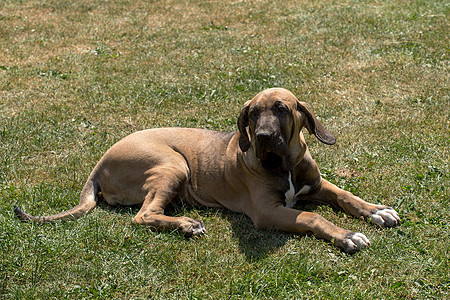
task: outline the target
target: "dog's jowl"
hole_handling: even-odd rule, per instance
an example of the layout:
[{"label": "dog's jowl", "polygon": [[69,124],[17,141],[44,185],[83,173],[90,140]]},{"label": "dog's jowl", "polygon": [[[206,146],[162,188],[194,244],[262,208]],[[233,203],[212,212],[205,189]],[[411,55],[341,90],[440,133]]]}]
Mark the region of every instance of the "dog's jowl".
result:
[{"label": "dog's jowl", "polygon": [[96,206],[100,192],[103,199],[111,205],[143,205],[131,222],[149,226],[158,230],[178,230],[188,236],[202,235],[206,230],[202,221],[186,217],[172,217],[164,214],[165,206],[172,201],[184,201],[190,204],[224,208],[247,215],[257,228],[272,228],[295,233],[311,233],[318,237],[332,242],[346,252],[353,252],[369,246],[370,242],[365,235],[338,227],[316,213],[301,211],[293,208],[296,201],[316,201],[332,205],[358,218],[369,220],[382,227],[392,227],[400,223],[399,215],[390,207],[368,203],[349,192],[343,190],[322,178],[317,165],[311,156],[302,133],[303,127],[323,143],[333,145],[336,141],[334,135],[322,125],[304,103],[299,101],[291,92],[280,88],[273,88],[261,92],[243,106],[238,119],[238,132],[225,133],[200,129],[178,128],[150,129],[134,133],[119,141],[108,150],[93,169],[81,193],[79,205],[59,214],[48,216],[32,216],[15,207],[16,214],[21,220],[40,222],[73,219],[83,216]]}]

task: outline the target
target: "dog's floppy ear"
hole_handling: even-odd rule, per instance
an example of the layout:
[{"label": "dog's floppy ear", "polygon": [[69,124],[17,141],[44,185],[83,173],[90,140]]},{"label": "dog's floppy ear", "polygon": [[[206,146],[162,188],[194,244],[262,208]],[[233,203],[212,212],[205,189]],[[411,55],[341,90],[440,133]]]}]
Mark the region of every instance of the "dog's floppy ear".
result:
[{"label": "dog's floppy ear", "polygon": [[322,142],[329,145],[332,145],[336,143],[336,139],[334,135],[323,126],[316,118],[308,108],[304,102],[297,101],[297,110],[304,113],[307,117],[307,121],[305,125],[310,134],[313,134]]},{"label": "dog's floppy ear", "polygon": [[238,128],[240,133],[239,142],[239,146],[243,152],[247,152],[250,147],[250,141],[247,132],[247,128],[249,120],[248,114],[249,110],[250,103],[246,102],[241,110],[240,114],[238,118]]}]

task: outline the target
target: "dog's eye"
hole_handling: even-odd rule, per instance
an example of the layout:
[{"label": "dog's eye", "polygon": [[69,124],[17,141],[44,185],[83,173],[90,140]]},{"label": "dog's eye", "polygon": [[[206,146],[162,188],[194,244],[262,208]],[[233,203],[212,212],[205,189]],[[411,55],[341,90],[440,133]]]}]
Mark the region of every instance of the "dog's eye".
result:
[{"label": "dog's eye", "polygon": [[286,113],[289,111],[287,107],[283,104],[279,104],[277,107],[277,112],[281,114]]}]

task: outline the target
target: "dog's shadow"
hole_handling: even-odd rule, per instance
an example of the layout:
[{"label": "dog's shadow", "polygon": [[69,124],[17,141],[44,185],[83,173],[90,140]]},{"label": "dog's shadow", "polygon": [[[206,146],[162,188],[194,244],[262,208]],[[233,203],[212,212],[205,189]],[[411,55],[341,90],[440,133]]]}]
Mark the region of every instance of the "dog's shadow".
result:
[{"label": "dog's shadow", "polygon": [[[250,218],[244,214],[223,210],[221,215],[231,223],[233,237],[237,238],[239,242],[239,247],[242,252],[249,259],[256,259],[256,260],[264,258],[271,253],[286,245],[290,240],[295,239],[304,238],[305,234],[299,234],[283,232],[275,229],[269,230],[260,230],[256,229]],[[313,202],[305,201],[293,207],[296,209],[307,211],[313,211],[321,204]]]},{"label": "dog's shadow", "polygon": [[275,230],[260,230],[256,229],[250,218],[243,214],[223,210],[222,217],[227,219],[231,225],[233,237],[237,239],[240,251],[245,255],[247,259],[254,260],[264,259],[266,256],[282,247],[296,235]]}]

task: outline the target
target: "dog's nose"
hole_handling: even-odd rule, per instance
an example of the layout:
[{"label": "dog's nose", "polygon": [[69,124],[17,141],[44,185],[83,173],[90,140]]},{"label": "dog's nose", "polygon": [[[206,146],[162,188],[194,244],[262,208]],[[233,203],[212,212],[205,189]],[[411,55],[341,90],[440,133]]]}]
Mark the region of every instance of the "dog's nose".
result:
[{"label": "dog's nose", "polygon": [[271,140],[272,138],[272,134],[269,132],[263,131],[265,132],[258,132],[256,135],[257,140],[260,142],[266,142]]}]

